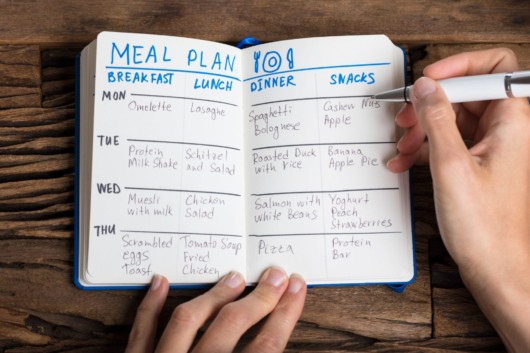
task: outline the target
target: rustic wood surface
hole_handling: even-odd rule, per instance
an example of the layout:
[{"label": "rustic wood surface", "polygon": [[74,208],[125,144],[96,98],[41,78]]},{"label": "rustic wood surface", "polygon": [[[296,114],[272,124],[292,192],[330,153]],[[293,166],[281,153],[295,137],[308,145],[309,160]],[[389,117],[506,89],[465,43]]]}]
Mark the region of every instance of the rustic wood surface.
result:
[{"label": "rustic wood surface", "polygon": [[[455,52],[502,46],[508,46],[518,54],[522,68],[530,68],[530,2],[514,0],[409,1],[366,0],[360,1],[263,1],[255,0],[161,1],[7,1],[0,2],[0,352],[117,352],[123,350],[136,308],[144,293],[140,291],[80,291],[72,284],[73,238],[74,59],[79,50],[103,30],[155,33],[183,36],[233,43],[249,34],[266,41],[300,37],[348,34],[383,33],[408,50],[412,79],[419,77],[424,66]],[[400,295],[383,286],[315,288],[309,290],[306,307],[287,348],[287,352],[505,352],[502,343],[462,283],[457,270],[440,240],[433,207],[431,180],[426,166],[412,169],[418,278]],[[197,295],[200,291],[171,291],[161,319],[166,320],[175,306]],[[252,330],[244,339],[252,338]]]}]

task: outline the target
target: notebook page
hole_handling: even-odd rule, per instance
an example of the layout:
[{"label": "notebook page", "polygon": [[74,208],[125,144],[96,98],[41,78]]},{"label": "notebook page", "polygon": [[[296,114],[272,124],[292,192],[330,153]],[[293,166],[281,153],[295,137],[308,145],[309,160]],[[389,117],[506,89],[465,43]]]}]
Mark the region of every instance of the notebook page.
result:
[{"label": "notebook page", "polygon": [[395,154],[396,135],[394,122],[395,106],[376,102],[368,98],[375,93],[403,85],[403,56],[396,55],[397,48],[384,36],[359,36],[305,39],[266,44],[244,50],[243,87],[245,103],[243,115],[248,151],[245,157],[247,165],[248,281],[256,281],[263,270],[271,265],[280,265],[288,271],[302,274],[308,282],[318,284],[391,282],[408,281],[414,276],[407,175],[395,175],[386,169],[386,161]]},{"label": "notebook page", "polygon": [[244,273],[245,255],[243,182],[241,109],[240,50],[226,45],[191,39],[107,32],[99,35],[96,77],[91,206],[87,281],[103,284],[128,283],[135,284],[148,283],[154,274],[163,274],[172,283],[199,283],[214,282],[230,270],[237,269]]}]

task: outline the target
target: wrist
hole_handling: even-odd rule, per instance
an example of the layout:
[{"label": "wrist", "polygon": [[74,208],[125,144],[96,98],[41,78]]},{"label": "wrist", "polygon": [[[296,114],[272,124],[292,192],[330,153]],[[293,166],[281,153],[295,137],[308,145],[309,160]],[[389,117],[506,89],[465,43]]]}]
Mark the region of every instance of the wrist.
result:
[{"label": "wrist", "polygon": [[525,352],[526,347],[530,347],[530,274],[530,251],[524,258],[520,258],[515,254],[501,264],[492,261],[481,269],[473,271],[467,270],[461,270],[462,280],[474,297],[480,308],[496,330],[510,352]]}]

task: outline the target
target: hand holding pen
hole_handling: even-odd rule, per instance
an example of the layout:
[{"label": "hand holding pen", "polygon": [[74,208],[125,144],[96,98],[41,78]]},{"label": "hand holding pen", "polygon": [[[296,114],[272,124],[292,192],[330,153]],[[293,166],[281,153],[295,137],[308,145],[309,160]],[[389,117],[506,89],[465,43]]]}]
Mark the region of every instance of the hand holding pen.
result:
[{"label": "hand holding pen", "polygon": [[[517,72],[488,74],[451,78],[439,80],[438,83],[444,91],[450,103],[454,103],[493,100],[518,97],[530,97],[530,70]],[[412,86],[408,86],[400,88],[374,95],[372,98],[377,100],[393,102],[410,102],[410,94]]]},{"label": "hand holding pen", "polygon": [[[504,74],[492,76],[501,72],[517,72],[518,66],[514,53],[504,48],[456,55],[437,62],[425,68],[423,77],[416,81],[410,92],[411,104],[406,104],[396,117],[396,124],[407,131],[397,144],[399,154],[388,162],[388,168],[395,172],[404,171],[415,163],[429,163],[433,181],[434,198],[439,229],[445,245],[458,266],[462,279],[491,323],[499,333],[509,351],[525,353],[530,345],[530,194],[530,103],[524,98],[502,99],[450,104],[451,89],[440,84],[440,80],[456,77],[483,75],[496,78],[492,85],[500,85],[504,79]],[[475,94],[485,93],[482,98],[505,98],[509,96],[504,89],[497,88],[499,96],[485,96],[491,87],[474,86]],[[514,82],[510,80],[512,95],[519,94],[514,88]],[[460,92],[460,97],[465,96],[467,92]]]}]

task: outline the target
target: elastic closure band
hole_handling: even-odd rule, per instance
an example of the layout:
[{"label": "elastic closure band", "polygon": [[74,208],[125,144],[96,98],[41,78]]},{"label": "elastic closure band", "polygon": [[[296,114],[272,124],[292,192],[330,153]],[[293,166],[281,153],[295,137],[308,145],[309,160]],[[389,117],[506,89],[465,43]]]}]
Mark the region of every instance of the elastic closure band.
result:
[{"label": "elastic closure band", "polygon": [[236,46],[237,47],[240,49],[244,49],[244,48],[256,45],[261,44],[261,42],[255,38],[250,36],[242,39]]}]

